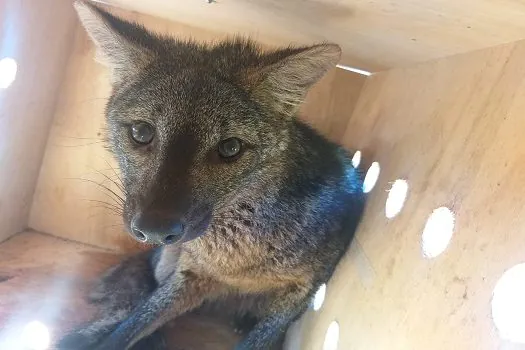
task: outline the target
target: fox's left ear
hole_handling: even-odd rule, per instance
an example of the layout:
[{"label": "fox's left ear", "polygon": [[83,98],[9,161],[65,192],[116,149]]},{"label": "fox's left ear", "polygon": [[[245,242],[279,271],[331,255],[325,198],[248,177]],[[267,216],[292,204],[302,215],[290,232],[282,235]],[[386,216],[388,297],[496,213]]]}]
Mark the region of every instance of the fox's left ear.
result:
[{"label": "fox's left ear", "polygon": [[264,68],[259,72],[262,76],[253,92],[254,97],[259,101],[271,108],[277,112],[287,116],[294,116],[302,103],[309,89],[327,73],[330,69],[334,68],[340,59],[341,53],[341,49],[338,45],[332,44],[322,44],[298,49],[288,49],[276,54],[283,57],[278,61]]}]

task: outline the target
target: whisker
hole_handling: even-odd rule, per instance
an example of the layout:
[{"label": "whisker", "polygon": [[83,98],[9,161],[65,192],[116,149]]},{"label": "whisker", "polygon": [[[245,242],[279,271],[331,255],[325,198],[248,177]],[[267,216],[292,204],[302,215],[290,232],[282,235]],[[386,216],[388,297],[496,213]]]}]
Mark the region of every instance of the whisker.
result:
[{"label": "whisker", "polygon": [[122,184],[117,183],[114,179],[111,178],[107,175],[100,171],[96,169],[92,168],[92,170],[93,170],[104,177],[109,181],[115,185],[118,189],[124,193],[125,196],[126,194],[126,192]]},{"label": "whisker", "polygon": [[94,205],[90,207],[92,208],[96,208],[105,209],[113,213],[120,215],[124,214],[123,213],[122,211],[116,208],[108,206],[100,205]]},{"label": "whisker", "polygon": [[105,216],[109,215],[121,218],[123,216],[119,214],[111,211],[111,210],[101,213],[95,213],[88,216],[87,219],[88,221],[93,219],[104,215]]},{"label": "whisker", "polygon": [[[126,190],[122,179],[118,172],[116,170],[105,157],[100,157],[106,164],[108,167],[109,168],[103,170],[110,170],[113,172],[113,176],[117,179],[120,184],[120,186],[115,183],[113,178],[112,177],[110,181],[111,181],[122,191],[124,195],[127,195],[127,191]],[[111,176],[103,174],[105,175],[103,176],[111,177]]]},{"label": "whisker", "polygon": [[[116,201],[118,200],[123,206],[125,204],[125,200],[114,191],[108,187],[93,180],[80,178],[68,178],[66,179],[81,181],[94,184],[104,189],[110,193],[113,194],[114,198],[107,194],[108,198],[110,198]],[[104,193],[106,192],[101,191]]]},{"label": "whisker", "polygon": [[121,211],[119,212],[123,212],[123,208],[122,207],[112,203],[108,203],[104,201],[89,199],[83,199],[86,201],[101,204],[109,207]]},{"label": "whisker", "polygon": [[114,174],[117,178],[121,184],[123,189],[123,191],[126,195],[127,193],[125,190],[125,189],[121,176],[117,173],[116,169],[112,166],[111,165],[107,160],[108,159],[104,159],[104,160],[108,166],[113,172]]}]

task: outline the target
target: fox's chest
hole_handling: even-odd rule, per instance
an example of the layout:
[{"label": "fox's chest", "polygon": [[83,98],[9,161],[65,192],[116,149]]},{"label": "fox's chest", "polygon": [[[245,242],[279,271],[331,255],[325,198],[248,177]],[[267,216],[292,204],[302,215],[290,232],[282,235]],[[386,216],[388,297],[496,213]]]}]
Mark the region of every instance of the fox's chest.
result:
[{"label": "fox's chest", "polygon": [[294,258],[294,254],[287,254],[278,238],[274,240],[263,240],[255,238],[252,232],[245,232],[234,240],[221,235],[213,237],[212,235],[205,237],[185,251],[182,257],[183,263],[189,265],[193,271],[212,277],[222,283],[245,292],[259,292],[278,288],[307,279],[311,275]]}]

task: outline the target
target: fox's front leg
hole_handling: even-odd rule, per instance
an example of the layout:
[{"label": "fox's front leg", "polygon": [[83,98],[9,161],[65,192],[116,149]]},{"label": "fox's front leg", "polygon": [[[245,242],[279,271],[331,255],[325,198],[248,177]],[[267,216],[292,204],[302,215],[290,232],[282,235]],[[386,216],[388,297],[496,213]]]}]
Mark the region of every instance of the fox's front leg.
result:
[{"label": "fox's front leg", "polygon": [[154,332],[168,321],[184,313],[199,307],[204,301],[214,299],[221,294],[223,289],[221,285],[210,279],[199,277],[190,272],[175,272],[161,285],[150,295],[150,297],[133,310],[126,320],[125,320],[103,341],[92,349],[97,350],[102,350],[129,349],[140,340]]},{"label": "fox's front leg", "polygon": [[312,294],[308,288],[298,287],[293,287],[282,291],[274,295],[268,306],[267,312],[241,342],[236,346],[235,350],[262,350],[281,349],[286,331],[292,322],[306,310],[311,294]]}]

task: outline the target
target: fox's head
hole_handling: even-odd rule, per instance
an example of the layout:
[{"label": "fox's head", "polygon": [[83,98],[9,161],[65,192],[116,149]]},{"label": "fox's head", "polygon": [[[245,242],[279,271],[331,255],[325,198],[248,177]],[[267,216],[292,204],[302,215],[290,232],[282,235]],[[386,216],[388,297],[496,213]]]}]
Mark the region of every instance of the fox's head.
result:
[{"label": "fox's head", "polygon": [[125,190],[124,222],[137,240],[164,244],[190,240],[204,234],[216,214],[229,206],[255,200],[254,196],[264,194],[267,186],[279,183],[284,163],[293,161],[286,153],[293,141],[293,119],[309,88],[338,62],[341,50],[337,45],[329,44],[264,52],[250,40],[235,39],[208,45],[153,34],[141,26],[122,20],[84,1],[77,1],[75,6],[84,25],[97,47],[98,55],[111,71],[113,90],[106,111],[108,135],[112,150],[118,160]]}]

